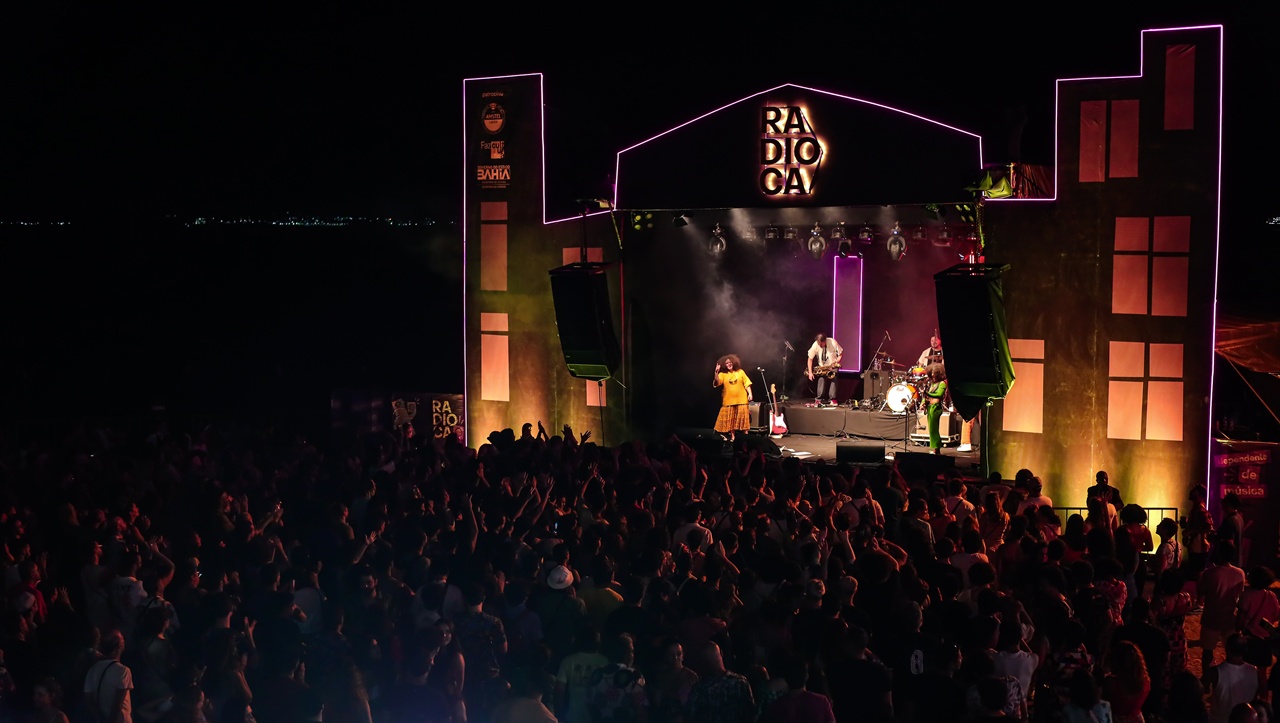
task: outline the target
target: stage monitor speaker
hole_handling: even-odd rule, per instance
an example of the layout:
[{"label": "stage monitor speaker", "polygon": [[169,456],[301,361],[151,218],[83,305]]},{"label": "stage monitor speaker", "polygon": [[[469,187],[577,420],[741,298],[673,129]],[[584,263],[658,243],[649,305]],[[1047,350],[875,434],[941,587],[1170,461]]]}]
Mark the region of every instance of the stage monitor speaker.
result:
[{"label": "stage monitor speaker", "polygon": [[877,369],[869,369],[862,372],[863,384],[862,401],[869,401],[876,399],[883,399],[885,394],[891,387],[891,375],[889,371]]},{"label": "stage monitor speaker", "polygon": [[836,451],[836,461],[864,465],[881,464],[885,462],[885,445],[883,441],[856,440],[837,442]]},{"label": "stage monitor speaker", "polygon": [[578,263],[556,268],[549,271],[557,327],[563,354],[569,373],[574,377],[593,380],[609,379],[620,366],[621,349],[613,327],[607,276],[603,264]]},{"label": "stage monitor speaker", "polygon": [[956,458],[944,455],[936,455],[928,453],[906,452],[897,452],[895,456],[896,465],[903,476],[908,482],[917,481],[931,482],[940,474],[954,468]]},{"label": "stage monitor speaker", "polygon": [[1006,326],[1001,276],[1009,267],[990,264],[960,264],[934,275],[940,335],[945,355],[944,366],[951,398],[963,418],[973,419],[989,399],[1003,399],[1014,382],[1014,376]]},{"label": "stage monitor speaker", "polygon": [[678,428],[674,430],[675,436],[695,450],[700,457],[715,457],[720,456],[726,452],[728,447],[719,434],[710,428]]}]

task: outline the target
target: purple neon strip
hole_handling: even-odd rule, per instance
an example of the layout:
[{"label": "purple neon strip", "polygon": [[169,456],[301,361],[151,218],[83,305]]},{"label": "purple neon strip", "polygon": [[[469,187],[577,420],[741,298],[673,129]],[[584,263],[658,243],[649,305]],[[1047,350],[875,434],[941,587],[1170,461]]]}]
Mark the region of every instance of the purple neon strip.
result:
[{"label": "purple neon strip", "polygon": [[[839,281],[838,266],[841,259],[839,254],[833,255],[832,276],[832,312],[831,335],[839,335],[837,323],[838,299]],[[841,363],[841,371],[845,367]]]}]

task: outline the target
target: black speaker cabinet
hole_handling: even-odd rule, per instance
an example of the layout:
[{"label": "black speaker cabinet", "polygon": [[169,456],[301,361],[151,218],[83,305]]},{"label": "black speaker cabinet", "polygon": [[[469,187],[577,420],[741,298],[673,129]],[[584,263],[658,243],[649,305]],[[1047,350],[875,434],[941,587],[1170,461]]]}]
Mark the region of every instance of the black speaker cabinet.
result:
[{"label": "black speaker cabinet", "polygon": [[990,264],[961,264],[934,275],[939,329],[945,356],[944,367],[952,400],[963,418],[973,418],[988,399],[1003,399],[1014,382],[1003,301],[1001,274],[1010,267]]},{"label": "black speaker cabinet", "polygon": [[888,370],[876,369],[867,369],[862,373],[863,383],[862,401],[869,401],[876,399],[882,399],[891,386],[891,375]]},{"label": "black speaker cabinet", "polygon": [[836,451],[836,462],[845,462],[862,465],[881,464],[885,462],[885,445],[883,441],[855,440],[837,442]]},{"label": "black speaker cabinet", "polygon": [[907,481],[918,481],[931,482],[940,474],[954,468],[956,458],[944,455],[936,455],[928,453],[906,452],[897,452],[895,456],[895,461],[900,472]]},{"label": "black speaker cabinet", "polygon": [[557,268],[549,271],[558,332],[565,361],[571,375],[579,378],[597,380],[610,378],[621,365],[621,349],[613,328],[607,277],[603,264],[578,263]]}]

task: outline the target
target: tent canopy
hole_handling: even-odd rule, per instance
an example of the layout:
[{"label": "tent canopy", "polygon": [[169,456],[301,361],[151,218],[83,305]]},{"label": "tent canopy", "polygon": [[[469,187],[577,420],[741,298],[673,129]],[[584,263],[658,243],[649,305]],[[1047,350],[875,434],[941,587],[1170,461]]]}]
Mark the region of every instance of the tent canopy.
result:
[{"label": "tent canopy", "polygon": [[1268,320],[1218,312],[1215,344],[1217,353],[1238,366],[1266,374],[1280,374],[1280,320]]}]

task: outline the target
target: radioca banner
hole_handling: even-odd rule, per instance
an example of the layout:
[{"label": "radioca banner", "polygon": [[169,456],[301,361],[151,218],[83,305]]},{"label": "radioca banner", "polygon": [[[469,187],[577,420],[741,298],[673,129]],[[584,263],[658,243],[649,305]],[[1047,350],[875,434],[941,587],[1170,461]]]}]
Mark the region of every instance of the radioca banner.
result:
[{"label": "radioca banner", "polygon": [[452,435],[464,438],[465,426],[463,395],[459,394],[355,389],[338,389],[331,393],[331,425],[334,430],[362,434],[384,432],[398,433],[411,437],[423,437],[439,439]]}]

